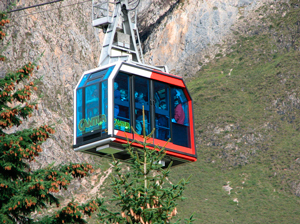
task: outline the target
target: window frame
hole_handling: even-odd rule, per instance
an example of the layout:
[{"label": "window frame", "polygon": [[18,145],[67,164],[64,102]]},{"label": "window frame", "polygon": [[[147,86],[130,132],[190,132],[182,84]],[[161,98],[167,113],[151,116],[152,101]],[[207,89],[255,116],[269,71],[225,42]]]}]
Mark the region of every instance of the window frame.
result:
[{"label": "window frame", "polygon": [[[86,116],[86,88],[93,85],[97,85],[98,90],[99,104],[99,115],[102,113],[103,105],[102,93],[103,89],[103,83],[106,82],[107,84],[107,94],[109,94],[108,89],[109,76],[111,75],[115,67],[116,66],[111,66],[106,68],[85,74],[79,83],[76,89],[75,88],[76,100],[75,110],[76,112],[75,121],[74,123],[76,127],[76,136],[75,134],[76,141],[76,145],[81,146],[79,145],[83,145],[109,137],[107,130],[109,125],[109,122],[108,117],[106,117],[107,127],[106,129],[100,129],[100,128],[94,131],[93,130],[86,133],[82,133],[79,137],[78,134],[78,125],[79,123],[77,114],[78,112],[77,107],[78,103],[78,99],[77,92],[78,90],[82,89],[82,95],[81,93],[82,101],[82,119],[87,117]],[[102,75],[100,79],[97,83],[92,81],[99,79],[99,76],[94,77],[90,79],[91,76],[96,73],[99,72],[105,71],[106,69],[106,71],[103,76]],[[110,116],[108,113],[106,116]],[[94,137],[91,136],[96,136]]]},{"label": "window frame", "polygon": [[[150,127],[150,131],[156,128],[156,124],[155,113],[156,115],[155,106],[155,82],[162,83],[167,86],[168,96],[168,113],[169,111],[168,127],[170,131],[170,136],[172,144],[174,141],[173,134],[174,134],[172,118],[173,115],[172,110],[174,110],[174,101],[172,93],[172,88],[177,88],[182,89],[182,93],[183,93],[185,97],[187,102],[189,101],[184,88],[180,87],[164,82],[138,75],[123,71],[118,71],[113,79],[112,83],[114,83],[117,76],[121,73],[128,75],[129,80],[129,91],[128,95],[129,99],[130,115],[131,123],[132,127],[136,128],[136,123],[135,108],[136,110],[135,103],[135,95],[134,97],[135,89],[135,78],[138,77],[146,79],[149,81],[149,109]],[[188,145],[183,147],[191,148],[190,121],[189,111],[193,109],[188,107],[187,111],[188,115],[188,120],[187,125],[184,124],[182,125],[187,127],[187,139]],[[154,139],[161,140],[157,138],[155,131],[152,138],[154,142]],[[114,123],[113,126],[113,134],[115,130],[121,131],[114,128]],[[115,106],[115,102],[113,102],[113,107]],[[132,131],[129,133],[133,134]],[[164,139],[160,141],[165,141]],[[113,98],[114,100],[114,95]],[[180,125],[182,124],[177,124]],[[134,134],[133,136],[134,139]]]},{"label": "window frame", "polygon": [[[132,112],[131,91],[132,85],[131,80],[132,78],[130,74],[120,71],[119,70],[115,76],[112,81],[113,84],[113,86],[116,81],[117,76],[121,73],[124,75],[128,76],[128,94],[129,100],[128,98],[129,112],[129,116],[130,132],[126,132],[128,133],[132,133],[131,128],[132,123],[133,125]],[[113,102],[112,106],[113,108],[113,125],[112,123],[113,130],[113,134],[115,130],[115,124],[114,122],[115,116],[114,111],[115,103],[114,88],[113,90],[113,98],[112,96]],[[120,131],[122,130],[117,129],[116,130]]]}]

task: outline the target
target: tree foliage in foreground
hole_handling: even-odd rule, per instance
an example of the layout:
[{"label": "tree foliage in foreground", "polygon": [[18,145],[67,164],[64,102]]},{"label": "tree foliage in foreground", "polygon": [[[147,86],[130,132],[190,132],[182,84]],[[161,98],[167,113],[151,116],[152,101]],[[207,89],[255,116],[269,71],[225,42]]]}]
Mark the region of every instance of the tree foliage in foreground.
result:
[{"label": "tree foliage in foreground", "polygon": [[[113,211],[102,205],[98,215],[100,219],[101,223],[128,224],[136,223],[147,224],[159,224],[172,223],[171,219],[177,216],[177,199],[183,199],[182,195],[187,183],[188,183],[189,179],[185,180],[183,179],[178,183],[174,185],[169,183],[167,179],[169,177],[171,164],[164,170],[158,162],[164,159],[165,153],[164,146],[163,148],[155,147],[155,150],[150,150],[148,141],[151,137],[155,129],[147,136],[145,135],[145,126],[144,129],[143,135],[138,135],[143,138],[143,142],[135,140],[132,142],[127,141],[126,149],[131,157],[130,171],[123,171],[119,162],[114,159],[113,166],[112,183],[111,183],[113,194],[111,201],[116,203],[116,211]],[[193,215],[189,218],[184,220],[184,223],[193,223]],[[138,148],[132,147],[137,144],[142,145],[142,148]],[[136,135],[137,133],[132,127],[132,129]],[[179,220],[174,223],[180,223],[180,220]]]},{"label": "tree foliage in foreground", "polygon": [[[54,204],[59,207],[59,199],[54,195],[62,189],[66,190],[71,181],[75,178],[81,178],[86,176],[89,172],[93,172],[92,166],[88,164],[75,164],[61,165],[57,167],[52,166],[42,169],[31,171],[30,164],[42,151],[42,143],[46,141],[54,132],[53,128],[47,125],[43,125],[33,129],[24,129],[21,131],[13,131],[12,128],[18,126],[28,118],[38,106],[36,102],[32,102],[31,97],[33,92],[37,90],[36,84],[38,80],[32,78],[33,70],[39,67],[34,63],[30,62],[15,72],[7,73],[3,79],[0,79],[0,223],[86,223],[84,216],[89,215],[97,209],[100,201],[91,201],[81,205],[75,202],[71,202],[65,207],[59,210],[51,216],[46,216],[38,220],[31,219],[31,215],[35,212],[40,212],[48,206]],[[4,28],[9,21],[5,12],[0,12],[0,42],[2,42],[5,36]],[[0,49],[0,63],[4,62],[5,58],[2,54],[4,50]]]}]

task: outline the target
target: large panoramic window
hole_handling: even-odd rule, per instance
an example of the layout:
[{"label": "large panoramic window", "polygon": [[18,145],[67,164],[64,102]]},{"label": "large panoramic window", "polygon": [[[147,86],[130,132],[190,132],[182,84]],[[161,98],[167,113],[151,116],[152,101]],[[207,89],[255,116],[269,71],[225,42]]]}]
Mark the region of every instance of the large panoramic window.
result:
[{"label": "large panoramic window", "polygon": [[135,129],[138,134],[143,135],[143,126],[144,128],[143,119],[143,115],[142,110],[144,106],[145,118],[145,133],[147,136],[150,132],[150,108],[149,104],[150,100],[149,83],[148,79],[141,77],[137,76],[135,77],[134,78],[134,94],[135,100],[134,98],[135,104],[135,115],[134,113],[135,121]]},{"label": "large panoramic window", "polygon": [[129,80],[129,76],[123,73],[119,73],[115,79],[114,84],[114,128],[117,130],[125,131],[127,132],[131,132],[130,108],[130,95]]},{"label": "large panoramic window", "polygon": [[172,142],[175,144],[187,147],[190,147],[189,124],[189,119],[188,117],[189,113],[188,102],[183,90],[184,89],[174,87],[172,89],[171,87],[171,92],[172,120]]},{"label": "large panoramic window", "polygon": [[109,68],[85,75],[79,85],[76,92],[76,121],[77,131],[76,135],[79,143],[88,140],[95,139],[95,136],[99,137],[103,137],[107,135],[108,104],[107,100],[108,98],[107,79],[114,67]]},{"label": "large panoramic window", "polygon": [[170,138],[170,125],[169,94],[169,90],[168,85],[158,82],[154,82],[154,88],[155,108],[155,123],[156,129],[155,134],[155,138],[166,141]]}]

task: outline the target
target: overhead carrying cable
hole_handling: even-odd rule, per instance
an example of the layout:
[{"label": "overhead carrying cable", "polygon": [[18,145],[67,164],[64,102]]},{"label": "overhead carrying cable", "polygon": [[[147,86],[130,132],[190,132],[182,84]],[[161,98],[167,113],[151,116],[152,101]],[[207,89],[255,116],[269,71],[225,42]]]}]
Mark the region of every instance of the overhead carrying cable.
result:
[{"label": "overhead carrying cable", "polygon": [[35,5],[26,7],[13,10],[12,10],[6,13],[13,13],[11,12],[21,11],[26,9],[33,8],[49,4],[51,4],[64,1],[65,0],[57,0],[49,2],[48,2]]},{"label": "overhead carrying cable", "polygon": [[47,12],[62,8],[69,7],[75,5],[77,5],[92,1],[93,0],[86,0],[86,1],[75,3],[67,5],[64,5],[57,8],[45,10],[43,11],[34,12],[29,14],[21,15],[18,17],[23,17],[25,16],[37,14],[45,12]]}]

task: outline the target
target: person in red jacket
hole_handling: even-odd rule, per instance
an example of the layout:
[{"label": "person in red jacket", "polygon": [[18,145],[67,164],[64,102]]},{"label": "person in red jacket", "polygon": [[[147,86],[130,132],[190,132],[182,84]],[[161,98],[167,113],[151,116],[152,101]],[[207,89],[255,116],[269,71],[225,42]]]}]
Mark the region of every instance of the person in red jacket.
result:
[{"label": "person in red jacket", "polygon": [[176,123],[181,124],[183,125],[184,123],[185,118],[185,114],[182,106],[180,102],[179,103],[179,99],[175,99],[174,101],[175,111],[174,118],[176,122]]}]

